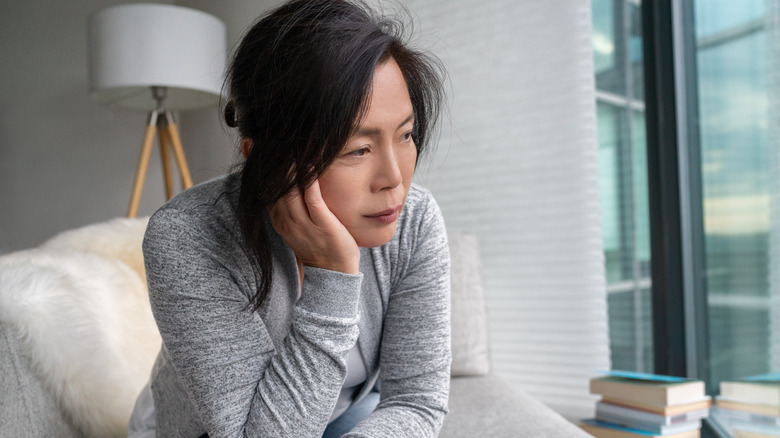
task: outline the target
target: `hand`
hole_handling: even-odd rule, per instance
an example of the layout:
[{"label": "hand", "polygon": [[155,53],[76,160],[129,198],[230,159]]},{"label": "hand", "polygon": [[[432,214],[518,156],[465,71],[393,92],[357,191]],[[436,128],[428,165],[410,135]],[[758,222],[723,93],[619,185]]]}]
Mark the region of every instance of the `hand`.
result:
[{"label": "hand", "polygon": [[270,214],[273,227],[282,237],[295,254],[299,264],[351,274],[358,274],[360,256],[359,249],[354,239],[346,228],[330,210],[323,200],[318,181],[316,179],[302,195],[298,189],[293,189],[271,207]]}]

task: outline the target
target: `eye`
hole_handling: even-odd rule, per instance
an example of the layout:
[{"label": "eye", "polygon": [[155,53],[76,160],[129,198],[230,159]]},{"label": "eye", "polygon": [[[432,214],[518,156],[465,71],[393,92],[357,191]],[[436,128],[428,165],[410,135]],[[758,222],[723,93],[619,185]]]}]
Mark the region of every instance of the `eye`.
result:
[{"label": "eye", "polygon": [[409,142],[412,138],[412,131],[408,131],[401,136],[401,142]]},{"label": "eye", "polygon": [[349,152],[347,155],[352,156],[360,157],[363,156],[368,153],[368,148],[367,146]]}]

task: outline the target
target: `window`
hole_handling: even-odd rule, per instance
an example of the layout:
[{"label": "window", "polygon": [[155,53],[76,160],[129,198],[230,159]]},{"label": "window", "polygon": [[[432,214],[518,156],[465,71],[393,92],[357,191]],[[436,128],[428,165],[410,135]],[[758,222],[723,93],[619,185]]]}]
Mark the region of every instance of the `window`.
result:
[{"label": "window", "polygon": [[767,65],[774,55],[768,51],[765,1],[747,0],[736,3],[707,0],[696,0],[695,5],[695,22],[698,100],[703,206],[703,225],[705,245],[705,271],[709,324],[708,386],[714,392],[720,380],[731,379],[768,372],[770,365],[771,320],[769,310],[770,284],[769,253],[770,249],[771,159],[769,139],[769,91],[767,77]]},{"label": "window", "polygon": [[[705,380],[709,393],[717,396],[720,381],[780,370],[780,259],[780,162],[777,121],[780,98],[780,80],[776,78],[780,49],[769,43],[780,37],[780,1],[657,0],[640,5],[628,0],[593,0],[595,68],[598,97],[599,136],[604,225],[613,367],[687,375]],[[643,103],[641,90],[632,86],[643,69],[632,68],[644,60],[648,94]],[[644,56],[634,54],[632,40],[643,37]],[[650,287],[652,298],[628,299],[623,296],[642,296],[640,285]],[[649,227],[652,257],[642,248]],[[654,339],[635,335],[647,329],[650,320]],[[633,144],[647,140],[646,157]],[[715,421],[708,432],[718,435],[724,432]],[[621,281],[633,281],[634,287],[621,287]],[[643,351],[650,343],[653,357]],[[637,32],[638,21],[647,27]],[[649,193],[645,205],[643,188]],[[652,264],[651,272],[642,270]]]},{"label": "window", "polygon": [[600,180],[603,232],[608,298],[612,368],[649,372],[653,371],[651,309],[650,251],[644,101],[644,86],[640,5],[638,1],[620,0],[592,0],[594,65],[597,90],[597,106]]}]

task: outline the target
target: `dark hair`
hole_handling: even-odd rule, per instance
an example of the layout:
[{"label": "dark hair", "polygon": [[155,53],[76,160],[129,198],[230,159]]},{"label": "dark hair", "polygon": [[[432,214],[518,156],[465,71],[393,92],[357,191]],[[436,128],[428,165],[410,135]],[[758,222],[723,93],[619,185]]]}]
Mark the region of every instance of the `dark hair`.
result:
[{"label": "dark hair", "polygon": [[365,113],[374,71],[377,65],[391,58],[397,63],[407,84],[415,119],[412,135],[420,157],[436,122],[443,95],[442,88],[444,72],[436,60],[421,52],[409,48],[402,40],[403,24],[396,20],[375,18],[370,8],[356,1],[336,0],[295,0],[281,6],[262,17],[249,29],[237,49],[230,65],[226,82],[229,99],[224,112],[227,126],[237,127],[241,137],[251,139],[253,147],[240,169],[241,179],[237,214],[243,236],[261,272],[259,289],[252,300],[253,311],[259,308],[271,287],[272,261],[268,243],[267,209],[293,188],[303,189],[316,179],[336,157]]}]

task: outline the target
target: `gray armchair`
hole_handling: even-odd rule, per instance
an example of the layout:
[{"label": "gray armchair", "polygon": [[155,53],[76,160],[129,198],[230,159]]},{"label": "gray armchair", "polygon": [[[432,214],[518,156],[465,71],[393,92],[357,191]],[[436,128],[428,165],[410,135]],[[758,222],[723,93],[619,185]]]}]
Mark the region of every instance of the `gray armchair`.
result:
[{"label": "gray armchair", "polygon": [[[118,219],[64,233],[38,248],[0,256],[0,436],[48,437],[123,436],[135,397],[144,383],[159,345],[159,337],[153,324],[146,294],[140,246],[146,223],[144,219]],[[450,238],[452,261],[453,362],[449,414],[446,418],[440,436],[444,438],[489,437],[578,438],[588,435],[547,407],[490,372],[486,319],[477,240],[472,234],[452,234]],[[64,296],[73,303],[57,304],[79,314],[61,315],[66,327],[51,327],[41,304]],[[112,326],[111,336],[96,336],[84,331],[84,321]],[[91,313],[93,306],[103,306],[101,295],[107,292],[123,302],[111,313],[110,306]],[[104,378],[111,369],[123,368],[133,370],[120,379]],[[122,348],[117,348],[116,333],[122,333]],[[92,368],[80,370],[74,363],[87,363]],[[108,314],[101,321],[95,313]]]},{"label": "gray armchair", "polygon": [[487,322],[478,241],[474,235],[466,233],[451,233],[449,239],[451,256],[452,284],[452,375],[449,402],[450,411],[445,420],[439,438],[495,437],[500,438],[570,438],[589,437],[589,435],[540,402],[490,371]]}]

